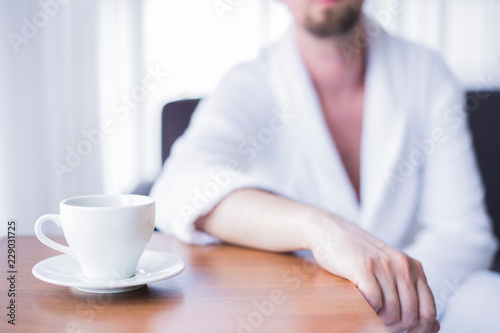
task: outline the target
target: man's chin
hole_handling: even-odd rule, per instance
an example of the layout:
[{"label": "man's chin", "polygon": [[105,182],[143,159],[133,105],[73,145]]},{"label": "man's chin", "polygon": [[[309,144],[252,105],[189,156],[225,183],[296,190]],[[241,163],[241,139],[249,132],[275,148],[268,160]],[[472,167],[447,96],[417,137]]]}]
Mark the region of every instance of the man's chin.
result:
[{"label": "man's chin", "polygon": [[349,6],[344,2],[340,2],[337,4],[323,7],[321,6],[315,6],[309,10],[308,17],[306,21],[306,29],[311,33],[319,37],[332,37],[344,35],[354,28],[362,13],[356,11],[354,8],[346,8]]}]

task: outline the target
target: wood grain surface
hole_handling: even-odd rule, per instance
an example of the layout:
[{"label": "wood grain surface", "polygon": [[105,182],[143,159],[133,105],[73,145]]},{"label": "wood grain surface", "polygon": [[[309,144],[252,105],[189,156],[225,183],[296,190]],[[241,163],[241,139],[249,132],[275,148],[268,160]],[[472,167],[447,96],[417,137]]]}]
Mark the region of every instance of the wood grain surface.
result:
[{"label": "wood grain surface", "polygon": [[72,288],[49,284],[39,280],[33,276],[31,270],[36,263],[59,253],[43,245],[34,237],[16,237],[16,326],[8,324],[9,286],[7,260],[7,239],[0,241],[1,261],[1,313],[0,332],[107,332],[234,332],[241,333],[264,332],[388,332],[352,283],[328,273],[316,265],[309,252],[289,254],[274,254],[226,245],[192,246],[184,244],[169,236],[155,233],[147,249],[167,252],[179,256],[186,264],[186,270],[176,277],[150,284],[138,290],[120,294],[93,294],[81,292]]}]

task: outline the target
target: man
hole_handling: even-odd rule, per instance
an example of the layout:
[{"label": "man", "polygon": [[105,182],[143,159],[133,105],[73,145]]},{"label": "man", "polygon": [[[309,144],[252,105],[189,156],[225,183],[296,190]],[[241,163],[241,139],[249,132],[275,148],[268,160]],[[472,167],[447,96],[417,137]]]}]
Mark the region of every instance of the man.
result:
[{"label": "man", "polygon": [[[354,283],[391,332],[437,332],[446,307],[453,318],[444,317],[443,330],[456,331],[454,325],[467,330],[465,311],[457,294],[467,300],[467,292],[486,280],[499,291],[500,279],[493,275],[478,278],[472,273],[488,268],[496,246],[483,201],[483,193],[461,104],[462,93],[441,60],[429,50],[391,37],[361,12],[362,0],[285,0],[296,23],[280,42],[266,50],[254,61],[238,66],[227,75],[216,92],[199,106],[184,137],[177,142],[153,191],[157,200],[159,229],[188,242],[202,244],[220,241],[276,252],[310,249],[319,265],[329,271]],[[469,282],[465,290],[460,283]]]}]

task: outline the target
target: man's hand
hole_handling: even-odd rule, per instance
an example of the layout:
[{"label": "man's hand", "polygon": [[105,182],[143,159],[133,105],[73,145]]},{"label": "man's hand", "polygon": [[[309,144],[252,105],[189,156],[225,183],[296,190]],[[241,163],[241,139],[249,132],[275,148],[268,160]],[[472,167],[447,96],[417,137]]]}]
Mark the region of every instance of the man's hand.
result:
[{"label": "man's hand", "polygon": [[200,218],[196,223],[197,228],[211,234],[224,241],[244,246],[276,252],[285,252],[303,249],[310,249],[321,266],[332,273],[352,281],[392,332],[401,332],[407,330],[411,333],[419,332],[437,332],[439,328],[433,296],[428,286],[420,263],[352,224],[329,212],[255,189],[242,189],[232,193],[223,200],[208,214]]},{"label": "man's hand", "polygon": [[354,283],[371,306],[391,332],[435,332],[439,331],[439,324],[436,319],[436,309],[433,296],[427,282],[421,263],[398,250],[386,244],[354,225],[332,214],[326,218],[318,215],[317,229],[310,236],[310,248],[319,265],[331,273],[347,279]]}]

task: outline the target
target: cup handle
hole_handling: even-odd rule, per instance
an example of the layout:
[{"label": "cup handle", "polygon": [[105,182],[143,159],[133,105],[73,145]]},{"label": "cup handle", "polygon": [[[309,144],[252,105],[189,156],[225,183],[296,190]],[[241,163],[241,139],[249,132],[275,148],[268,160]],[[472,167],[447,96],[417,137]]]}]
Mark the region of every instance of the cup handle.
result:
[{"label": "cup handle", "polygon": [[58,227],[62,228],[60,216],[55,214],[47,214],[42,216],[36,221],[35,226],[35,233],[37,237],[41,242],[47,246],[52,248],[58,251],[72,255],[72,252],[69,247],[58,243],[48,238],[42,231],[42,226],[44,222],[49,221],[53,221]]}]

